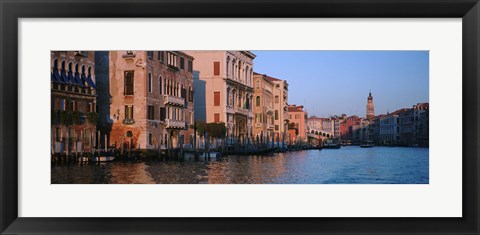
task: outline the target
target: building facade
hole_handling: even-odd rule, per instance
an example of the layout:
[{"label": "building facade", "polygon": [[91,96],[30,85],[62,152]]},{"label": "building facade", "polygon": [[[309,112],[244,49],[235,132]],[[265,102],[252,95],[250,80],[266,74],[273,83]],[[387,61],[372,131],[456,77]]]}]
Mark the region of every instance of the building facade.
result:
[{"label": "building facade", "polygon": [[267,77],[274,85],[273,89],[274,109],[274,129],[275,135],[284,138],[288,135],[288,131],[289,127],[288,123],[289,119],[288,112],[288,94],[289,86],[287,81],[272,77],[268,75]]},{"label": "building facade", "polygon": [[306,141],[307,139],[306,127],[307,113],[303,110],[303,106],[290,105],[288,106],[289,126],[289,131],[290,135],[289,138],[290,142],[301,141],[301,140]]},{"label": "building facade", "polygon": [[254,123],[253,134],[256,136],[262,136],[266,135],[271,136],[274,134],[274,118],[277,117],[278,120],[278,112],[275,112],[277,116],[274,117],[273,101],[273,89],[274,85],[272,81],[265,75],[254,73],[254,97],[253,95],[254,102],[253,106],[254,116]]},{"label": "building facade", "polygon": [[96,134],[97,117],[96,108],[95,60],[94,52],[88,51],[52,51],[51,54],[51,145],[52,154],[68,154],[88,152],[92,152],[94,147],[98,146],[98,138]]},{"label": "building facade", "polygon": [[245,137],[249,137],[253,136],[253,120],[254,116],[252,107],[253,101],[253,61],[256,56],[252,53],[248,51],[186,51],[195,58],[195,63],[193,67],[195,79],[195,99],[201,100],[195,106],[196,120],[202,120],[208,123],[215,122],[222,122],[226,124],[228,136]]},{"label": "building facade", "polygon": [[116,147],[144,149],[169,148],[176,148],[183,144],[192,143],[193,132],[190,126],[193,122],[194,111],[193,102],[193,57],[181,51],[112,51],[108,52],[100,51],[96,52],[98,89],[102,95],[99,99],[99,126],[102,132],[107,138],[107,145]]}]

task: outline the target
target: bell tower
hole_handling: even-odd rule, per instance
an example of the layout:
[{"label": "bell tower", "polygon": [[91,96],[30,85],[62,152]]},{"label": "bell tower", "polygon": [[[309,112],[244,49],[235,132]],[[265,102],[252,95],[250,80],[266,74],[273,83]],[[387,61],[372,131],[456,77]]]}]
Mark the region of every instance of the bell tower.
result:
[{"label": "bell tower", "polygon": [[370,120],[371,119],[373,119],[375,117],[374,110],[373,98],[371,94],[371,92],[369,92],[369,95],[367,99],[366,112],[366,118]]}]

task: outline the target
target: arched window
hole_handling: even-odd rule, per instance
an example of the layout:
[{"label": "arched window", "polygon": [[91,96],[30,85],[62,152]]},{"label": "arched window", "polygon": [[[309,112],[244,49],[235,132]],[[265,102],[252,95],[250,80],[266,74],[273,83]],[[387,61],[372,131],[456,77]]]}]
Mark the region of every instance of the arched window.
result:
[{"label": "arched window", "polygon": [[65,67],[65,61],[62,61],[61,66],[61,68],[64,72],[66,68]]},{"label": "arched window", "polygon": [[226,102],[228,107],[229,105],[230,107],[230,89],[228,86],[227,91],[226,98],[227,102]]},{"label": "arched window", "polygon": [[151,94],[152,90],[152,76],[150,72],[148,75],[148,90]]},{"label": "arched window", "polygon": [[85,66],[82,66],[82,75],[85,75]]},{"label": "arched window", "polygon": [[230,57],[227,57],[226,66],[226,75],[228,78],[229,72],[229,67]]},{"label": "arched window", "polygon": [[92,70],[92,67],[89,67],[88,70],[88,75],[89,77],[93,74],[91,74]]},{"label": "arched window", "polygon": [[126,137],[130,137],[129,138],[133,137],[133,135],[132,131],[127,131],[126,133]]},{"label": "arched window", "polygon": [[260,97],[258,96],[256,96],[256,106],[259,107],[260,105]]},{"label": "arched window", "polygon": [[55,59],[53,65],[54,70],[57,70],[58,68],[58,59]]},{"label": "arched window", "polygon": [[73,73],[73,63],[70,62],[68,66],[68,71],[72,73]]},{"label": "arched window", "polygon": [[160,75],[158,79],[159,83],[159,94],[162,94],[162,86],[163,80],[161,76]]}]

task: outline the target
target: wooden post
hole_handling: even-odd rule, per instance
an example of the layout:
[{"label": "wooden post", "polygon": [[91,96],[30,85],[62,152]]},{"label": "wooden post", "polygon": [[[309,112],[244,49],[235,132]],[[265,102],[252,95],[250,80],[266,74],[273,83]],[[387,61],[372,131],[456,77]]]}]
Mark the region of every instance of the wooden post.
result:
[{"label": "wooden post", "polygon": [[124,140],[124,136],[122,134],[122,138],[121,141],[122,139],[121,144],[121,156],[123,159],[124,155],[123,157],[124,151],[124,144],[125,144]]}]

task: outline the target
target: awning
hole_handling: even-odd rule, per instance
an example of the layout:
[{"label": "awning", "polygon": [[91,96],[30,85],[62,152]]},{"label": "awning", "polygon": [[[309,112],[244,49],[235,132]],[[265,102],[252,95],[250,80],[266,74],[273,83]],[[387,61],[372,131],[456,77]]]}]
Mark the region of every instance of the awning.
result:
[{"label": "awning", "polygon": [[62,82],[61,77],[57,69],[54,69],[53,73],[52,74],[52,81],[58,82]]},{"label": "awning", "polygon": [[61,74],[60,82],[68,83],[68,78],[64,69],[63,71],[62,69]]},{"label": "awning", "polygon": [[81,81],[81,79],[79,73],[75,73],[75,83],[78,85],[82,86],[83,85]]},{"label": "awning", "polygon": [[96,88],[96,86],[91,77],[91,75],[89,75],[86,79],[88,86],[95,88]]},{"label": "awning", "polygon": [[75,83],[75,80],[71,71],[68,72],[68,77],[67,82],[70,83]]}]

